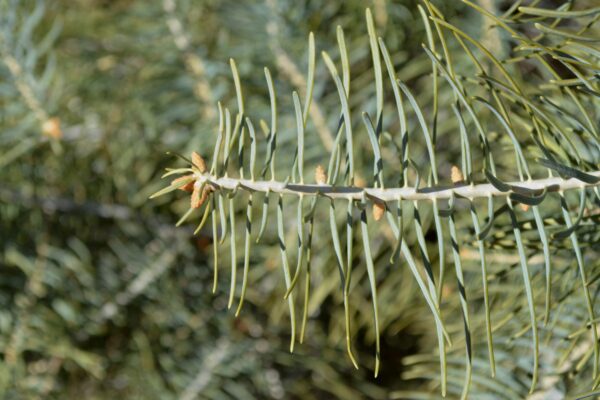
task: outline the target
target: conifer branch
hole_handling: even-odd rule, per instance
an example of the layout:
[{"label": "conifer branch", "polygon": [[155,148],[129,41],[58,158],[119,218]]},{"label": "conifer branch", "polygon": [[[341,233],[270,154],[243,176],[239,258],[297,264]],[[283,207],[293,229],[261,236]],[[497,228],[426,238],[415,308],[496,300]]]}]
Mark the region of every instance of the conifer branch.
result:
[{"label": "conifer branch", "polygon": [[[422,200],[449,199],[453,197],[462,197],[470,199],[481,198],[487,198],[491,196],[506,196],[519,191],[509,190],[502,190],[490,183],[470,184],[460,184],[420,188],[408,187],[383,189],[375,187],[366,188],[354,186],[333,186],[325,184],[306,184],[290,183],[272,180],[267,181],[232,178],[196,173],[194,178],[201,183],[206,182],[218,188],[232,190],[238,188],[258,192],[300,196],[305,195],[325,196],[334,199],[342,199],[359,201],[365,197],[382,201],[407,200]],[[564,179],[560,177],[555,177],[506,183],[510,186],[536,192],[560,192],[573,189],[582,189],[600,185],[600,171],[586,173],[599,179],[593,183],[587,183],[574,178]]]}]

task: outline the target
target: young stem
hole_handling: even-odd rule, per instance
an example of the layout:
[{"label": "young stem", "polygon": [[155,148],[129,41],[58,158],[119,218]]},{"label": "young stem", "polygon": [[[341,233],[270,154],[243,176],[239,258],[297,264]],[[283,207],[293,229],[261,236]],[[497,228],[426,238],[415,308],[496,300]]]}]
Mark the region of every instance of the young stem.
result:
[{"label": "young stem", "polygon": [[[411,187],[393,188],[364,188],[352,186],[332,186],[324,184],[301,184],[281,182],[272,180],[268,181],[241,179],[229,177],[218,177],[208,174],[202,174],[196,173],[196,178],[201,182],[206,180],[218,188],[233,190],[237,187],[250,191],[267,192],[300,196],[301,195],[323,195],[333,199],[361,200],[364,196],[376,199],[380,201],[392,201],[400,199],[409,200],[423,200],[448,199],[454,196],[461,196],[470,199],[492,196],[508,196],[512,191],[501,191],[489,183],[466,185],[455,185],[439,186],[416,189]],[[600,185],[600,182],[589,184],[574,178],[565,179],[558,177],[535,179],[522,182],[509,182],[508,184],[531,190],[541,190],[545,189],[549,192],[563,191],[573,189],[591,187]],[[600,178],[600,171],[594,171],[587,173]]]}]

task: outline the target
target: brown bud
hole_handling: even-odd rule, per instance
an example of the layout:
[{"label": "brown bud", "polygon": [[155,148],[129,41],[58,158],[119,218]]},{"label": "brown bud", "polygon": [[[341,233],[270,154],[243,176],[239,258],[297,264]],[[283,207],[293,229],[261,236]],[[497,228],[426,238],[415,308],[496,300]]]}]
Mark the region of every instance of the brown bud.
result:
[{"label": "brown bud", "polygon": [[188,192],[192,192],[193,190],[194,185],[195,181],[193,180],[191,175],[185,175],[187,176],[182,176],[175,179],[171,182],[171,186],[176,186],[180,184],[185,181],[186,181],[190,180],[178,189],[181,190]]},{"label": "brown bud", "polygon": [[178,189],[187,192],[192,192],[194,187],[195,182],[194,181],[190,181]]},{"label": "brown bud", "polygon": [[453,165],[451,168],[451,181],[455,184],[460,183],[464,181],[464,177],[462,171],[457,166]]},{"label": "brown bud", "polygon": [[315,180],[317,184],[322,185],[326,184],[327,180],[327,175],[324,169],[321,165],[316,166],[315,175]]},{"label": "brown bud", "polygon": [[195,185],[192,192],[190,204],[191,208],[199,208],[200,206],[200,187]]},{"label": "brown bud", "polygon": [[59,139],[63,137],[63,133],[61,129],[60,123],[60,119],[57,117],[52,117],[43,122],[42,127],[42,131],[44,135],[55,139]]},{"label": "brown bud", "polygon": [[204,159],[196,152],[192,152],[191,156],[193,165],[198,169],[200,173],[205,173],[207,170],[206,164]]},{"label": "brown bud", "polygon": [[374,203],[373,204],[373,209],[372,211],[373,217],[375,221],[379,221],[383,216],[385,212],[386,208],[385,203],[376,202]]},{"label": "brown bud", "polygon": [[360,176],[355,176],[354,183],[355,186],[357,187],[361,187],[361,188],[366,186],[366,182],[365,179]]},{"label": "brown bud", "polygon": [[211,187],[207,185],[202,192],[200,200],[200,205],[204,204],[204,202],[208,199],[209,195],[212,191],[212,189]]},{"label": "brown bud", "polygon": [[194,186],[191,198],[191,203],[190,201],[191,208],[199,208],[202,204],[202,197],[204,190],[202,190],[200,185],[194,185]]},{"label": "brown bud", "polygon": [[201,185],[194,185],[190,204],[192,208],[200,208],[204,203],[207,199],[212,190],[211,186],[205,185],[204,188],[200,191]]}]

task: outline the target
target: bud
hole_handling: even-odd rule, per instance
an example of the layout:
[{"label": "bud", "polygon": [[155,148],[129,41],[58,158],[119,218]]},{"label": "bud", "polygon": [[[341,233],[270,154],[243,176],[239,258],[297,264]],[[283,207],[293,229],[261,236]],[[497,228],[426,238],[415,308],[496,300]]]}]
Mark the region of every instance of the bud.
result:
[{"label": "bud", "polygon": [[201,190],[199,185],[194,185],[193,191],[192,193],[191,200],[190,204],[191,208],[199,208],[201,205],[200,201],[201,199]]},{"label": "bud", "polygon": [[194,185],[190,203],[191,207],[196,209],[201,207],[205,202],[208,198],[209,194],[212,192],[212,188],[208,185],[205,185],[201,191],[201,185]]},{"label": "bud", "polygon": [[321,165],[316,166],[315,175],[315,180],[317,184],[322,185],[326,184],[327,180],[327,175],[324,169]]},{"label": "bud", "polygon": [[187,192],[192,192],[194,187],[195,182],[194,181],[190,181],[178,189]]},{"label": "bud", "polygon": [[208,198],[209,194],[213,191],[212,190],[210,186],[206,185],[203,190],[201,194],[200,199],[199,206],[200,206],[205,203],[205,202]]},{"label": "bud", "polygon": [[42,127],[42,131],[44,135],[56,139],[60,139],[64,136],[60,126],[60,119],[57,117],[52,117],[43,122]]},{"label": "bud", "polygon": [[385,212],[386,208],[385,203],[375,202],[374,201],[373,206],[372,214],[375,221],[379,221],[381,219]]},{"label": "bud", "polygon": [[457,166],[453,165],[451,168],[451,181],[455,184],[460,183],[464,181],[464,177],[461,170]]},{"label": "bud", "polygon": [[196,152],[192,152],[191,156],[193,165],[198,169],[200,173],[205,173],[207,170],[206,164],[204,159]]},{"label": "bud", "polygon": [[182,176],[173,180],[171,183],[172,186],[176,186],[184,181],[189,180],[191,180],[183,185],[184,186],[179,187],[179,191],[180,190],[188,192],[192,192],[193,190],[195,181],[193,180],[191,175],[185,175],[187,176]]},{"label": "bud", "polygon": [[366,186],[366,183],[365,179],[360,176],[355,176],[354,183],[355,186],[358,187],[362,188]]}]

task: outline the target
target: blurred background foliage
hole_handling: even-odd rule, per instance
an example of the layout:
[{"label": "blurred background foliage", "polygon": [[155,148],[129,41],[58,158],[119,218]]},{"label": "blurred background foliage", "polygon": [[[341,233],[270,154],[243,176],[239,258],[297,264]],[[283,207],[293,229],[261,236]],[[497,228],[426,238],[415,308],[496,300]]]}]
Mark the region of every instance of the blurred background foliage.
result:
[{"label": "blurred background foliage", "polygon": [[[373,379],[371,306],[364,268],[354,271],[352,330],[362,369],[355,371],[346,356],[342,299],[333,251],[327,240],[314,242],[314,286],[307,337],[292,356],[288,351],[289,331],[274,228],[268,227],[267,245],[254,247],[245,308],[237,319],[226,309],[228,283],[224,277],[215,296],[212,292],[212,237],[208,230],[192,236],[197,215],[177,230],[173,225],[188,208],[189,198],[169,195],[150,202],[147,197],[165,184],[158,177],[173,160],[165,152],[212,154],[217,126],[216,101],[235,102],[228,61],[236,58],[249,108],[258,117],[268,119],[268,95],[261,68],[267,65],[273,73],[280,97],[283,130],[278,142],[280,162],[290,162],[283,155],[296,144],[290,92],[304,88],[308,32],[316,34],[317,48],[336,54],[336,25],[344,27],[352,68],[352,110],[374,109],[375,95],[363,9],[371,7],[379,34],[384,36],[400,78],[411,83],[422,105],[431,102],[430,62],[419,45],[426,39],[416,0],[328,1],[248,0],[68,0],[0,0],[0,349],[0,391],[3,398],[261,399],[266,398],[438,398],[436,342],[429,315],[406,268],[391,267],[378,270],[383,368],[379,379]],[[489,379],[484,339],[477,340],[476,365],[483,365],[474,380],[473,398],[523,398],[528,390],[530,359],[518,361],[522,348],[508,319],[498,338],[499,379]],[[322,64],[318,65],[314,107],[307,137],[307,165],[322,163],[338,119],[337,95]],[[457,1],[437,1],[447,20],[462,21],[462,28],[482,37],[490,34],[480,16]],[[460,344],[449,357],[450,397],[460,394],[464,356]],[[498,278],[506,285],[495,290],[520,291],[518,274],[506,274],[506,264],[497,265]],[[374,237],[375,260],[387,258],[391,250],[384,237]],[[495,298],[495,308],[504,317],[515,309],[509,296]],[[577,389],[577,374],[556,385],[558,396]],[[458,301],[453,310],[452,332],[462,331]],[[566,313],[585,313],[580,301],[565,302]],[[581,327],[578,318],[571,324],[561,319],[565,335]],[[542,348],[542,359],[554,358],[555,344]],[[367,171],[372,160],[360,154],[357,163]],[[423,227],[431,225],[431,211],[423,209]],[[439,120],[439,137],[454,126]],[[510,2],[484,2],[505,11]],[[479,282],[475,257],[472,282]],[[370,146],[365,135],[357,146]],[[455,154],[439,161],[448,166]],[[414,234],[407,233],[407,241],[414,243]],[[474,287],[473,299],[482,296]],[[562,276],[575,276],[567,268]]]}]

